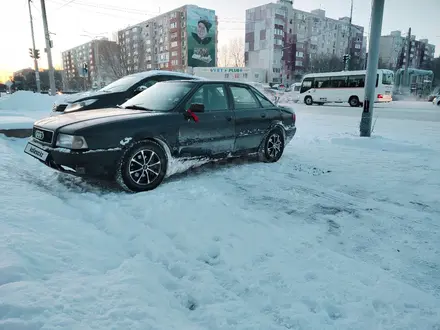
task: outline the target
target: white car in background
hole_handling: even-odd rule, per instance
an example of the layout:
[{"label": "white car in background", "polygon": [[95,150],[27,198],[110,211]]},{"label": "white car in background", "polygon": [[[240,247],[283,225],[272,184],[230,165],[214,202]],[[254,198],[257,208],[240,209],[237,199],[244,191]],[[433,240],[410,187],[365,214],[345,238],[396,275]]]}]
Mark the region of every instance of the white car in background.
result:
[{"label": "white car in background", "polygon": [[435,105],[440,106],[440,95],[438,95],[433,99],[432,103]]}]

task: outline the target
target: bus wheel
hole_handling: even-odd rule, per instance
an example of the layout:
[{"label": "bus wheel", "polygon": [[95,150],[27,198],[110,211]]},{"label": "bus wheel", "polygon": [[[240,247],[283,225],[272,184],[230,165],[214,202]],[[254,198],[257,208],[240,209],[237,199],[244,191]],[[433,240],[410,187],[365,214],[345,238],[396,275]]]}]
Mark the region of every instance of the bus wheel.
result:
[{"label": "bus wheel", "polygon": [[313,104],[313,101],[311,96],[307,96],[304,98],[304,102],[306,105],[310,105],[309,106]]},{"label": "bus wheel", "polygon": [[349,100],[349,103],[351,107],[359,107],[360,105],[360,104],[359,100],[357,96],[351,96]]}]

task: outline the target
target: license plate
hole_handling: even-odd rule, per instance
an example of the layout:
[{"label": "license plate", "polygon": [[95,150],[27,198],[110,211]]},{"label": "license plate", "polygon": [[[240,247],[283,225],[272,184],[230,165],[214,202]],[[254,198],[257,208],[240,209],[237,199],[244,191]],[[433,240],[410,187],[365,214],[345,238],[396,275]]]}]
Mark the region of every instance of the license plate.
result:
[{"label": "license plate", "polygon": [[46,161],[46,160],[48,156],[48,152],[30,143],[28,143],[25,148],[24,152],[42,161]]},{"label": "license plate", "polygon": [[386,91],[385,94],[386,95],[390,95],[392,93],[390,91]]}]

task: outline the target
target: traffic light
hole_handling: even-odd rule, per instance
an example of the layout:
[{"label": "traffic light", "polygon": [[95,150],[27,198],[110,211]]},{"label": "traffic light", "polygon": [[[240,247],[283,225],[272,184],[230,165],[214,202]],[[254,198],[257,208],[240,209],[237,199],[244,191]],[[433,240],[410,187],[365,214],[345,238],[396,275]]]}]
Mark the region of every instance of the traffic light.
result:
[{"label": "traffic light", "polygon": [[37,49],[29,48],[29,54],[31,58],[38,59],[40,58],[39,50]]},{"label": "traffic light", "polygon": [[86,75],[87,75],[88,71],[88,64],[87,63],[83,63],[83,74]]}]

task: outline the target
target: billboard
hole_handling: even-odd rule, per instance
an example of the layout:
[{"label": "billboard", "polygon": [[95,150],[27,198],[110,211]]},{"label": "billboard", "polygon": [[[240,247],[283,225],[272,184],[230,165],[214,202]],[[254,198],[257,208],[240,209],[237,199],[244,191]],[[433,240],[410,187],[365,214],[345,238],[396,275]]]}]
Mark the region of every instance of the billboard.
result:
[{"label": "billboard", "polygon": [[217,31],[215,16],[215,11],[190,5],[191,6],[187,6],[187,37],[188,42],[187,46],[188,52],[188,67],[211,67],[216,66],[216,29]]}]

